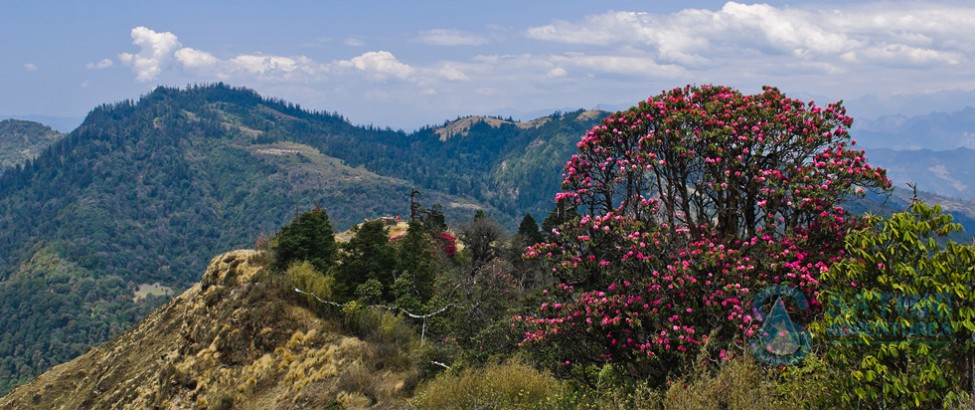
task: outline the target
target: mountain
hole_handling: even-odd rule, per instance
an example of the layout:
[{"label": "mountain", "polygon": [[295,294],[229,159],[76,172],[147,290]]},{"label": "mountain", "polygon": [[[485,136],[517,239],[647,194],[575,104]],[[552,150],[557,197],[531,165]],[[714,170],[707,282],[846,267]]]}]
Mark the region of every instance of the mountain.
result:
[{"label": "mountain", "polygon": [[83,118],[77,117],[67,117],[44,115],[0,115],[0,118],[5,118],[21,120],[40,123],[62,133],[68,133],[76,128],[82,123]]},{"label": "mountain", "polygon": [[969,200],[975,200],[975,150],[967,148],[959,148],[944,151],[920,150],[896,150],[884,148],[868,149],[868,155],[871,163],[886,168],[888,172],[888,177],[899,186],[904,187],[908,183],[916,184],[918,190],[932,193],[941,196]]},{"label": "mountain", "polygon": [[[599,113],[579,111],[522,123],[485,117],[460,119],[410,133],[353,125],[338,114],[308,111],[282,101],[262,97],[252,91],[218,84],[184,89],[160,88],[137,100],[97,106],[79,127],[53,144],[22,169],[9,169],[0,176],[0,393],[119,334],[168,298],[190,286],[211,255],[252,245],[259,235],[274,232],[297,212],[319,204],[326,208],[336,230],[343,230],[364,219],[384,215],[409,215],[411,191],[421,190],[419,199],[427,208],[439,203],[451,224],[468,220],[478,208],[512,228],[527,210],[539,215],[550,208],[551,194],[559,189],[561,165],[574,149],[575,141],[600,118]],[[442,139],[446,129],[459,130]]]},{"label": "mountain", "polygon": [[17,165],[24,165],[26,161],[34,159],[42,150],[63,137],[63,134],[37,122],[10,119],[0,121],[0,172],[7,168],[11,168]]},{"label": "mountain", "polygon": [[400,359],[409,354],[410,342],[401,338],[395,340],[361,339],[336,330],[336,324],[319,318],[317,313],[300,302],[293,292],[267,273],[259,261],[261,255],[253,251],[233,251],[214,258],[200,282],[178,296],[121,336],[51,370],[0,399],[0,409],[110,408],[117,409],[178,408],[360,408],[372,405],[387,408],[402,405],[406,386],[417,377],[411,360]]},{"label": "mountain", "polygon": [[949,239],[962,243],[971,243],[975,236],[975,201],[949,197],[922,191],[916,191],[895,186],[890,195],[882,195],[875,193],[868,193],[864,198],[849,202],[845,207],[855,214],[870,213],[886,217],[894,213],[907,211],[915,198],[929,204],[939,204],[945,211],[953,216],[954,222],[960,224],[965,231],[950,235]]},{"label": "mountain", "polygon": [[[316,112],[245,89],[218,84],[181,89],[161,87],[139,99],[97,106],[79,127],[48,147],[21,169],[9,169],[0,176],[0,394],[53,366],[84,353],[90,346],[113,338],[174,295],[190,287],[213,254],[251,246],[260,235],[272,233],[298,212],[323,205],[338,232],[367,218],[409,215],[411,193],[418,189],[423,206],[441,205],[449,223],[466,222],[479,208],[511,230],[527,211],[540,221],[552,207],[551,200],[560,187],[562,166],[575,151],[577,140],[608,113],[597,111],[558,113],[525,122],[490,116],[463,117],[411,133],[353,125],[337,113]],[[883,214],[906,208],[903,192],[896,199],[872,198],[856,206]],[[975,209],[970,202],[957,201],[952,210],[962,223],[975,229]],[[946,167],[945,175],[965,183],[963,168]]]},{"label": "mountain", "polygon": [[915,150],[926,149],[938,151],[955,149],[961,147],[975,149],[975,108],[967,107],[959,111],[951,112],[936,112],[923,115],[908,117],[902,115],[881,117],[871,121],[862,121],[856,124],[852,134],[862,146],[870,148],[887,148],[901,150]]}]

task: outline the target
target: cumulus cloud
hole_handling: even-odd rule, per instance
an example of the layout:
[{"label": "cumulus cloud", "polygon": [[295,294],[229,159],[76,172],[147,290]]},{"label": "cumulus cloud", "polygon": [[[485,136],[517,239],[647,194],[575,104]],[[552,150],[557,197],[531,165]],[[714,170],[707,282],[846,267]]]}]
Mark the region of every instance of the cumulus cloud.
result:
[{"label": "cumulus cloud", "polygon": [[108,68],[113,66],[113,61],[107,58],[104,58],[96,63],[89,63],[85,65],[86,69],[101,69]]},{"label": "cumulus cloud", "polygon": [[277,56],[253,55],[240,55],[229,61],[234,66],[246,72],[254,74],[264,74],[276,71],[286,73],[294,72],[298,66],[298,62],[293,58]]},{"label": "cumulus cloud", "polygon": [[393,77],[401,79],[406,79],[417,71],[412,67],[399,61],[393,54],[387,51],[373,51],[364,53],[349,60],[338,61],[338,65],[344,67],[350,67],[360,71],[368,73],[379,79],[385,79],[388,77]]},{"label": "cumulus cloud", "polygon": [[860,63],[902,61],[909,64],[957,64],[971,60],[965,56],[975,51],[975,45],[968,41],[975,33],[975,7],[952,3],[933,6],[923,3],[902,1],[856,5],[786,7],[728,2],[719,10],[687,9],[668,14],[625,12],[611,12],[587,17],[581,21],[557,21],[550,24],[528,28],[525,32],[526,37],[544,41],[581,45],[642,47],[661,61],[692,67],[709,66],[728,59],[739,60],[744,55],[768,58],[795,59],[824,62],[855,61]]},{"label": "cumulus cloud", "polygon": [[[328,67],[303,56],[284,56],[257,54],[244,54],[222,59],[207,51],[182,46],[175,34],[168,32],[156,32],[145,27],[135,27],[131,33],[133,44],[139,47],[138,53],[121,53],[118,60],[131,67],[136,74],[137,81],[143,82],[155,80],[165,69],[173,67],[181,68],[188,72],[210,77],[214,76],[222,80],[235,78],[277,81],[296,80],[314,80],[316,76],[328,72]],[[88,64],[87,68],[103,68],[112,66],[112,60],[104,59],[97,63]]]},{"label": "cumulus cloud", "polygon": [[28,63],[24,65],[24,68],[28,71],[35,71],[37,70],[37,66],[35,64],[31,63]]},{"label": "cumulus cloud", "polygon": [[132,67],[136,74],[137,81],[144,82],[154,80],[163,70],[173,57],[173,53],[181,47],[177,37],[173,33],[167,32],[159,33],[145,27],[139,26],[131,30],[131,37],[134,44],[141,49],[136,53],[123,53],[119,54],[119,60]]},{"label": "cumulus cloud", "polygon": [[193,68],[210,67],[219,63],[218,59],[208,52],[202,51],[187,47],[178,50],[173,54],[177,61],[185,67]]},{"label": "cumulus cloud", "polygon": [[418,41],[425,44],[444,46],[473,46],[482,45],[487,43],[487,39],[483,37],[456,29],[434,29],[420,32],[416,39]]}]

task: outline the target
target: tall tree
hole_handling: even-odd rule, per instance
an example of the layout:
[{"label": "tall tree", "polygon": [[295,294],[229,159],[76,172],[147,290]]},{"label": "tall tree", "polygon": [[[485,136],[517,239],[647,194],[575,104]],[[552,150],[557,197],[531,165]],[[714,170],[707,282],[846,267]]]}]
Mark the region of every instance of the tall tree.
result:
[{"label": "tall tree", "polygon": [[397,258],[397,282],[401,282],[396,286],[398,299],[413,298],[417,304],[425,303],[433,294],[435,274],[435,263],[433,242],[423,224],[417,221],[410,221],[406,235],[398,241]]},{"label": "tall tree", "polygon": [[542,241],[543,237],[535,220],[530,213],[526,213],[519,225],[517,233],[523,242],[528,245],[531,245]]},{"label": "tall tree", "polygon": [[[371,280],[375,281],[370,283],[370,288],[380,287],[384,298],[388,295],[395,276],[396,262],[395,250],[390,246],[386,225],[382,220],[372,220],[359,225],[353,228],[354,236],[346,243],[341,246],[340,263],[335,270],[336,282],[336,293],[342,301],[353,299],[359,286]],[[375,287],[375,282],[381,285]]]},{"label": "tall tree", "polygon": [[472,221],[460,228],[459,236],[470,256],[472,264],[475,270],[495,257],[499,255],[505,240],[506,234],[503,228],[498,222],[491,218],[487,217],[483,210],[477,210]]},{"label": "tall tree", "polygon": [[789,285],[816,302],[820,271],[827,270],[840,254],[844,234],[861,222],[840,207],[843,201],[867,188],[890,188],[884,170],[869,166],[862,151],[853,150],[848,130],[852,122],[839,102],[823,107],[788,98],[771,86],[752,96],[722,86],[686,86],[652,97],[632,108],[611,115],[584,136],[566,166],[562,192],[555,196],[560,206],[574,205],[581,215],[556,227],[552,237],[553,243],[536,245],[528,254],[548,257],[555,275],[562,281],[529,324],[537,329],[528,333],[528,341],[559,340],[560,353],[580,364],[618,363],[634,376],[642,378],[680,367],[695,358],[707,337],[709,350],[749,339],[759,327],[749,302],[753,293],[772,285]]},{"label": "tall tree", "polygon": [[273,247],[276,255],[275,264],[276,269],[285,270],[290,264],[307,259],[320,272],[325,273],[334,262],[337,250],[331,225],[327,213],[323,208],[316,206],[315,208],[299,215],[289,224],[283,227],[272,241]]}]

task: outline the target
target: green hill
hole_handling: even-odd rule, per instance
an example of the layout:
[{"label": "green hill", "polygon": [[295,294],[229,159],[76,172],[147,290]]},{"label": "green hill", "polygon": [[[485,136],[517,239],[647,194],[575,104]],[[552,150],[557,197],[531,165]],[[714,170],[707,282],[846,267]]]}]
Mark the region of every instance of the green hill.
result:
[{"label": "green hill", "polygon": [[449,222],[469,221],[475,209],[483,209],[511,229],[526,210],[538,213],[547,210],[551,193],[558,189],[566,152],[597,117],[581,111],[525,123],[485,118],[466,119],[469,128],[447,139],[437,134],[454,123],[410,133],[353,125],[337,114],[306,111],[295,105],[262,97],[251,91],[218,84],[185,89],[159,88],[140,99],[95,107],[80,127],[55,143],[21,169],[8,169],[0,178],[0,393],[50,367],[83,353],[90,346],[116,336],[171,295],[189,287],[212,254],[252,245],[261,233],[272,233],[296,213],[320,204],[327,209],[336,228],[342,231],[368,217],[408,215],[410,191],[420,189],[423,205],[441,204]]},{"label": "green hill", "polygon": [[62,134],[42,124],[30,121],[9,119],[0,121],[0,172],[7,168],[11,168],[20,165],[24,165],[27,160],[32,160],[49,145],[62,138]]},{"label": "green hill", "polygon": [[[559,190],[563,165],[575,150],[578,139],[606,114],[595,110],[556,114],[523,123],[496,117],[464,117],[410,133],[351,124],[339,114],[305,110],[293,104],[263,97],[249,90],[217,84],[183,89],[159,88],[140,99],[96,107],[76,130],[55,142],[21,168],[9,169],[0,176],[0,393],[121,333],[169,297],[190,287],[213,254],[252,246],[259,235],[274,232],[297,213],[318,205],[325,207],[336,230],[344,230],[370,217],[408,215],[410,193],[417,188],[425,206],[442,205],[449,224],[466,223],[479,208],[512,230],[526,211],[541,221],[552,205],[552,196]],[[859,204],[857,210],[883,213],[904,210],[907,199],[902,193],[893,199],[872,198]],[[948,201],[960,222],[975,229],[975,206],[965,201]]]}]

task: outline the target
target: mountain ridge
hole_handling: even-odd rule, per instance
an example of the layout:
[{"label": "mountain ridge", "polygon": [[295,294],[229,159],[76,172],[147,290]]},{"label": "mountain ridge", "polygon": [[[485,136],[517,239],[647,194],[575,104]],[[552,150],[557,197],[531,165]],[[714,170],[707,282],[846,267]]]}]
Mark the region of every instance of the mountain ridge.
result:
[{"label": "mountain ridge", "polygon": [[[553,116],[536,128],[521,129],[508,123],[496,129],[485,123],[472,124],[468,137],[441,142],[430,128],[412,134],[353,125],[336,113],[310,112],[287,102],[262,97],[253,91],[218,84],[179,89],[161,87],[139,99],[97,106],[77,129],[56,142],[23,168],[7,170],[0,179],[0,329],[7,329],[0,337],[0,392],[117,335],[166,299],[164,294],[133,300],[140,288],[170,289],[179,292],[192,284],[210,256],[232,249],[250,247],[261,234],[273,232],[298,212],[320,204],[327,209],[336,228],[341,231],[369,217],[409,215],[411,193],[418,189],[423,206],[441,205],[449,223],[467,221],[478,208],[510,227],[527,211],[544,212],[560,181],[557,171],[583,129],[590,127],[592,119],[577,120],[582,112]],[[526,146],[534,144],[537,153],[552,154],[543,165],[526,156]],[[527,192],[517,174],[532,174],[532,192]],[[535,141],[552,141],[554,137],[562,138],[557,147]]]},{"label": "mountain ridge", "polygon": [[[172,289],[178,293],[192,285],[213,254],[251,246],[261,234],[271,233],[300,211],[322,204],[338,231],[371,217],[409,215],[411,194],[416,190],[422,206],[441,205],[451,225],[469,220],[476,209],[484,211],[510,229],[527,212],[540,221],[552,207],[552,195],[560,189],[563,164],[576,150],[576,143],[605,113],[596,110],[557,113],[531,121],[519,122],[475,115],[410,133],[354,125],[337,113],[309,111],[288,102],[263,97],[251,90],[216,84],[183,89],[161,87],[139,99],[97,106],[77,129],[53,144],[22,169],[12,169],[0,175],[0,329],[7,330],[0,335],[0,392],[119,334],[166,300],[164,292],[135,300],[140,289]],[[863,210],[883,212],[903,208],[911,196],[898,189],[894,199],[872,198],[858,206]],[[975,229],[975,202],[951,201],[947,206],[968,229]],[[949,167],[944,174],[961,181]]]},{"label": "mountain ridge", "polygon": [[[290,290],[277,283],[260,262],[260,251],[238,250],[215,256],[199,282],[176,297],[119,337],[47,372],[38,378],[0,398],[0,409],[45,408],[108,408],[131,409],[154,408],[319,408],[336,404],[360,406],[373,400],[392,402],[401,400],[405,384],[414,372],[411,366],[374,368],[377,344],[336,332],[334,324],[319,319],[316,313],[299,303]],[[374,378],[372,385],[385,387],[368,390],[374,397],[369,398],[346,380],[364,371]]]}]

